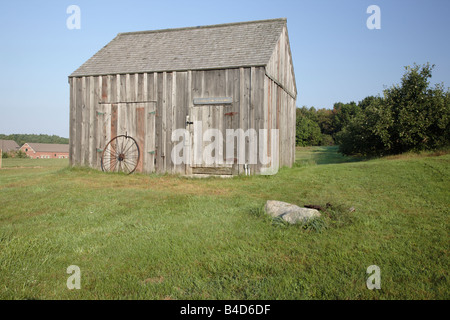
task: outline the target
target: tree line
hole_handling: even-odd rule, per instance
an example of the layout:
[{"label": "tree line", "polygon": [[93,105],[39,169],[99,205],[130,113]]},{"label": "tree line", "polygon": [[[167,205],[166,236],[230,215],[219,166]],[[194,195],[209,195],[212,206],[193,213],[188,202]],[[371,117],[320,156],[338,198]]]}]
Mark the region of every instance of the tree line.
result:
[{"label": "tree line", "polygon": [[14,140],[20,147],[25,143],[40,143],[63,144],[69,144],[69,138],[66,138],[55,135],[37,134],[9,134],[11,135],[0,134],[0,140]]},{"label": "tree line", "polygon": [[439,149],[450,145],[450,89],[445,90],[444,85],[440,83],[431,88],[429,80],[432,76],[433,64],[407,66],[400,83],[384,90],[383,96],[370,96],[357,103],[335,103],[333,109],[297,108],[296,113],[296,146],[327,145],[339,144],[339,151],[347,155],[372,156],[380,156],[403,153],[409,151],[418,151]]}]

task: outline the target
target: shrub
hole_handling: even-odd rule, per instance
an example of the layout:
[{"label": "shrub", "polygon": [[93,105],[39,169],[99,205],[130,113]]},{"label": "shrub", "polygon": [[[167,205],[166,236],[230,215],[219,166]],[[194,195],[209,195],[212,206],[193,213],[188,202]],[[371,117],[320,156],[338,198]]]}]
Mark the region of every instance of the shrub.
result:
[{"label": "shrub", "polygon": [[315,146],[320,145],[322,135],[318,123],[306,117],[302,116],[297,116],[296,137],[296,146]]}]

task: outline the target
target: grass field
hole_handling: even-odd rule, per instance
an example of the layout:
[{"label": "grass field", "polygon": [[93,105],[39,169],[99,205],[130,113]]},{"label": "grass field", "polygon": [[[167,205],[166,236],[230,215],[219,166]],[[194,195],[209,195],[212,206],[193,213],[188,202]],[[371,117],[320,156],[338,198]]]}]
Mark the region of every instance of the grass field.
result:
[{"label": "grass field", "polygon": [[[37,160],[4,159],[0,175],[0,299],[450,299],[449,257],[450,154],[437,155],[427,154],[402,156],[366,161],[340,156],[335,147],[298,148],[295,167],[282,169],[276,176],[195,179],[165,175],[135,175],[108,174],[85,168],[68,168],[67,160]],[[300,205],[332,203],[333,207],[315,224],[304,226],[288,226],[269,219],[261,210],[268,199],[286,201]],[[367,268],[375,264],[381,269],[381,290],[367,290]],[[69,275],[65,272],[69,265],[79,266],[81,273],[81,290],[69,290],[66,285]],[[349,207],[357,209],[349,214]]]}]

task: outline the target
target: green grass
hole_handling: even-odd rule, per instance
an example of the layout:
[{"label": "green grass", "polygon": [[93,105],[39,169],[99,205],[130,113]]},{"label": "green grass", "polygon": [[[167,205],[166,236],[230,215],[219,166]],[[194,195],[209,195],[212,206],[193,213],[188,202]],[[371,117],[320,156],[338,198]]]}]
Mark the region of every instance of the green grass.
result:
[{"label": "green grass", "polygon": [[68,159],[41,159],[19,158],[6,158],[2,160],[2,168],[62,168],[68,166],[69,162]]},{"label": "green grass", "polygon": [[361,159],[354,157],[344,156],[338,152],[338,146],[332,146],[330,147],[324,146],[320,147],[296,147],[296,166],[314,165],[329,164],[336,164],[340,163],[360,161]]},{"label": "green grass", "polygon": [[[36,160],[26,160],[18,166],[8,162],[13,159],[4,159],[0,177],[0,298],[5,299],[449,299],[449,207],[450,155],[421,155],[364,161],[340,156],[333,147],[298,148],[296,167],[284,168],[275,176],[196,179],[165,175],[135,175],[107,174],[86,168],[67,168],[62,160],[54,166],[34,165]],[[288,226],[269,219],[261,209],[269,198],[302,205],[331,203],[333,207],[320,220],[309,226]],[[366,268],[374,264],[381,268],[381,290],[368,290]],[[66,268],[75,264],[81,268],[81,290],[68,290]],[[351,213],[346,210],[351,207],[357,209]]]}]

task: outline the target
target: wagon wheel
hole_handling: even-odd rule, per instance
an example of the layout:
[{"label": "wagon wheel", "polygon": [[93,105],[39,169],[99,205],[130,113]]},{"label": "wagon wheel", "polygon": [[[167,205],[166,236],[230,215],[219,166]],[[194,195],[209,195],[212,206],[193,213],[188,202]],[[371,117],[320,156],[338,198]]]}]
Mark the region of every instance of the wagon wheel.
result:
[{"label": "wagon wheel", "polygon": [[110,141],[108,143],[103,151],[101,161],[101,167],[103,171],[108,172],[123,172],[129,174],[133,173],[136,169],[139,162],[140,156],[140,150],[138,145],[135,139],[126,134],[117,136]]}]

